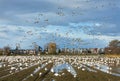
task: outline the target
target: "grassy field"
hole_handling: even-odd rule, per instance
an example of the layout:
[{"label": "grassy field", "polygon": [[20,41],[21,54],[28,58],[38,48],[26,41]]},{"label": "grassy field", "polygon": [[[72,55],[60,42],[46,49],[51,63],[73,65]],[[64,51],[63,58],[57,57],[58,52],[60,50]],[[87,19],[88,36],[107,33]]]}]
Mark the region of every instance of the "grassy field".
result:
[{"label": "grassy field", "polygon": [[[54,76],[54,73],[47,71],[44,70],[44,67],[43,69],[39,71],[39,72],[32,76],[31,76],[26,80],[24,81],[53,81],[51,80],[58,81],[120,81],[120,77],[113,76],[109,74],[101,72],[101,71],[96,72],[98,73],[93,72],[78,70],[80,69],[75,68],[77,72],[77,77],[75,78],[66,70],[64,70],[60,73],[58,73],[62,75],[58,76]],[[22,81],[26,76],[30,75],[30,74],[35,68],[36,67],[32,67],[32,68],[22,71],[18,73],[16,73],[7,77],[0,79],[0,81]],[[40,72],[44,74],[44,75],[39,76],[39,74]],[[45,66],[48,68],[51,66]],[[61,74],[64,73],[64,75]]]},{"label": "grassy field", "polygon": [[[71,64],[77,73],[76,77],[75,77],[69,72],[65,69],[61,70],[58,74],[59,75],[55,75],[55,72],[52,72],[51,69],[56,63],[59,63],[60,59],[61,61],[62,61],[69,62],[69,58],[72,59],[72,63],[73,62],[75,58],[79,58],[79,56],[82,60],[82,57],[86,58],[86,54],[85,56],[81,55],[83,56],[77,55],[72,55],[68,56],[70,55],[65,56],[57,55],[59,56],[53,55],[43,55],[39,56],[39,58],[38,60],[38,56],[29,56],[29,60],[26,61],[29,62],[34,62],[34,63],[40,60],[42,60],[39,62],[43,62],[42,63],[35,65],[26,69],[24,69],[18,72],[14,73],[9,73],[9,70],[4,72],[1,71],[5,70],[10,68],[8,67],[1,67],[0,70],[0,81],[120,81],[120,77],[118,76],[116,76],[103,72],[92,67],[89,68],[96,70],[98,72],[93,72],[86,70],[82,70],[82,68],[78,68],[78,66],[74,65],[79,61],[81,60],[77,60],[73,65]],[[120,58],[116,55],[102,55],[101,58],[103,57],[108,58],[117,58],[115,57]],[[35,73],[33,73],[38,67],[42,68],[39,70]],[[19,58],[23,59],[24,56],[20,56]],[[96,55],[93,55],[93,57],[98,58]],[[10,74],[10,75],[3,77],[4,75],[8,75],[6,74]],[[42,65],[42,64],[46,64],[43,68]],[[92,55],[88,56],[92,58]],[[32,58],[37,58],[37,61],[36,59],[32,60],[34,59]],[[60,58],[64,58],[64,60],[62,59]],[[17,57],[16,55],[15,59]],[[24,61],[23,63],[25,63]]]}]

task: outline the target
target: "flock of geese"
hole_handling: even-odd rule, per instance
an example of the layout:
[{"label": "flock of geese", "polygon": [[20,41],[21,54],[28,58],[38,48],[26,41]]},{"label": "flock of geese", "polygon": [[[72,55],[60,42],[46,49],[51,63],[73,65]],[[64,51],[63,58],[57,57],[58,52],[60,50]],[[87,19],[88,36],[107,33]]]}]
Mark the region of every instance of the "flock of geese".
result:
[{"label": "flock of geese", "polygon": [[[56,14],[53,16],[57,17],[56,20],[57,22],[57,19],[59,23],[60,22],[59,18],[61,19],[69,15],[69,16],[73,18],[74,21],[74,17],[78,16],[78,17],[80,16],[81,17],[86,15],[87,14],[86,11],[82,10],[80,5],[79,5],[77,6],[71,10],[69,12],[69,9],[68,9],[69,13],[66,13],[67,10],[66,9],[64,6],[58,6],[54,9],[56,9],[56,11],[52,13]],[[30,24],[32,23],[36,25],[34,26],[39,26],[40,30],[46,32],[47,31],[47,27],[48,25],[52,25],[52,23],[51,23],[53,19],[48,17],[50,16],[46,14],[48,13],[41,12],[36,15],[35,16],[35,17],[31,19],[28,18],[24,21],[29,24]],[[33,36],[34,37],[35,35],[39,37],[36,38],[40,39],[42,38],[42,34],[38,33],[36,33],[32,30],[29,30],[24,33],[26,33],[23,38],[23,40],[20,40],[20,43],[25,42],[23,41],[29,38],[29,36]],[[108,4],[104,4],[100,3],[102,4],[95,6],[94,7],[93,9],[97,9],[96,10],[100,8],[103,8],[107,6],[115,7],[117,5],[114,3],[109,2]],[[81,32],[80,30],[82,27],[77,27],[79,28],[73,27],[71,26],[70,31],[68,31],[67,31],[65,35],[69,37],[70,37],[70,34],[73,33],[75,33],[71,31],[72,30],[80,31]],[[77,40],[77,37],[76,39],[72,39],[72,41],[71,43],[72,43],[73,46],[75,44],[73,43],[72,42],[74,42],[79,42],[85,45],[86,44],[90,44],[92,42],[85,43],[85,44],[81,42],[82,41],[80,37],[79,39],[81,40]],[[82,31],[83,29],[85,33],[86,31],[91,37],[93,32],[91,31],[89,31],[89,27],[83,27],[83,28]],[[56,41],[55,37],[56,38],[57,36],[56,35],[58,34],[60,38],[62,36],[59,34],[59,30],[61,30],[61,28],[59,28],[56,30],[57,34],[50,37],[53,37],[52,41]],[[105,16],[97,19],[97,16],[96,19],[97,20],[99,20],[103,19],[107,20],[111,18],[110,16]],[[82,1],[89,5],[93,4],[92,3],[92,1],[88,0],[84,0],[86,1]],[[93,1],[94,4],[98,3],[96,2],[98,1]],[[44,23],[46,24],[41,26],[41,24],[42,24]],[[80,2],[78,0],[75,1],[78,2],[76,1]],[[48,40],[47,36],[46,39],[47,40]],[[54,34],[53,32],[51,35]],[[102,34],[99,32],[98,32],[98,33]],[[35,30],[38,31],[39,31],[39,30]],[[105,0],[101,0],[103,1]],[[59,2],[61,2],[60,0]]]},{"label": "flock of geese", "polygon": [[[77,73],[75,69],[73,68],[75,68],[79,69],[83,71],[87,70],[88,71],[97,72],[97,70],[99,70],[106,73],[116,76],[120,76],[120,71],[118,70],[119,71],[114,71],[114,67],[115,68],[119,69],[120,63],[120,58],[118,57],[109,57],[93,56],[69,56],[65,55],[67,56],[62,55],[60,56],[49,55],[47,56],[1,56],[0,58],[0,73],[1,73],[4,75],[0,75],[0,78],[4,78],[16,73],[18,73],[23,70],[26,69],[28,69],[36,65],[38,65],[38,67],[34,69],[34,71],[29,74],[23,80],[24,81],[30,77],[32,77],[38,72],[39,72],[39,77],[40,76],[44,73],[38,71],[40,71],[43,67],[45,71],[50,70],[50,72],[54,73],[54,76],[60,76],[65,75],[65,73],[59,74],[59,72],[60,72],[64,69],[65,69],[72,74],[74,78],[77,76]],[[54,65],[50,68],[45,67],[50,64],[52,63]],[[1,70],[3,68],[7,68],[3,70]]]}]

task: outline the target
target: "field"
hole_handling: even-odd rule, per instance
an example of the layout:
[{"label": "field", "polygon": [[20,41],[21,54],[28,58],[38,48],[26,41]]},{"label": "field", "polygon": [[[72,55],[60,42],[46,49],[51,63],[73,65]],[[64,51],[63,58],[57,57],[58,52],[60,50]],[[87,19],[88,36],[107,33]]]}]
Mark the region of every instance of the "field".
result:
[{"label": "field", "polygon": [[116,56],[112,56],[106,55],[108,56],[102,55],[103,56],[97,55],[86,56],[74,55],[42,55],[38,56],[0,56],[0,81],[120,81],[120,57]]}]

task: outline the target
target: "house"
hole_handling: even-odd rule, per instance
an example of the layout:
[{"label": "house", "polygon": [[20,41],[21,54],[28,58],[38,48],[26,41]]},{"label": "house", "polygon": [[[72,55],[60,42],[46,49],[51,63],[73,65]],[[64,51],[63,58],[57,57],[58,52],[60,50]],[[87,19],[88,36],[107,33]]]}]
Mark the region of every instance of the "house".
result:
[{"label": "house", "polygon": [[98,54],[98,48],[90,48],[91,54]]},{"label": "house", "polygon": [[105,54],[105,49],[103,48],[101,48],[97,51],[99,51],[99,54]]},{"label": "house", "polygon": [[54,43],[50,42],[47,47],[48,47],[48,53],[51,54],[55,54],[56,52],[56,43]]},{"label": "house", "polygon": [[27,54],[29,54],[32,55],[30,54],[35,55],[36,53],[37,52],[33,49],[28,49],[27,52]]}]

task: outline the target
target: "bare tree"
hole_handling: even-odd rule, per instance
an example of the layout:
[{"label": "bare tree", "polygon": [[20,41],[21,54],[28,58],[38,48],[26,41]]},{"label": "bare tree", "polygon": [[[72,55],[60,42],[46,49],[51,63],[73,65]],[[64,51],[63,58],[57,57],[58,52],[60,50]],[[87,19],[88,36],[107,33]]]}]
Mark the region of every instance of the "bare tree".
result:
[{"label": "bare tree", "polygon": [[109,47],[117,47],[120,42],[119,40],[113,40],[109,43]]},{"label": "bare tree", "polygon": [[10,55],[10,47],[9,46],[5,46],[4,49],[4,54],[9,55]]},{"label": "bare tree", "polygon": [[105,49],[105,53],[108,54],[120,54],[120,41],[118,40],[113,40],[109,43],[109,47],[106,47]]}]

